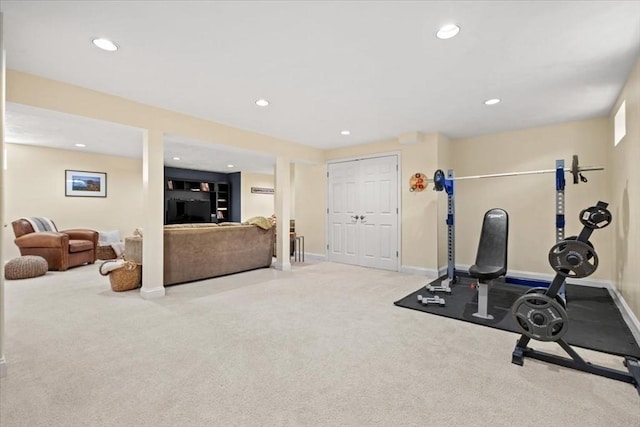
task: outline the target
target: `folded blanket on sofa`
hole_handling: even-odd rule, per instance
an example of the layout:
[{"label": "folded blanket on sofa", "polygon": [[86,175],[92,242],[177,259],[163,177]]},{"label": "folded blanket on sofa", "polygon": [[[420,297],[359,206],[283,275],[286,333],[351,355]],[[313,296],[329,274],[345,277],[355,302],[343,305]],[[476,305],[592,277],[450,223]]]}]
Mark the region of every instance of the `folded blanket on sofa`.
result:
[{"label": "folded blanket on sofa", "polygon": [[272,228],[272,224],[270,220],[264,217],[260,216],[256,216],[251,218],[244,222],[243,223],[243,224],[254,225],[266,230]]}]

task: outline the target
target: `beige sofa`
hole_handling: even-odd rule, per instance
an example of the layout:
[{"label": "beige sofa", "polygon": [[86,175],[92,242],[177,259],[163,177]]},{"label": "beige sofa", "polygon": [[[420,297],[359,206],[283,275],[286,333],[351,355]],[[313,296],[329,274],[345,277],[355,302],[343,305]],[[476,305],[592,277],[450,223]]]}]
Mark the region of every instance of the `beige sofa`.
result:
[{"label": "beige sofa", "polygon": [[[205,279],[260,268],[269,267],[272,262],[275,233],[273,229],[263,229],[255,225],[240,225],[218,226],[214,224],[185,224],[164,226],[164,285],[170,285]],[[125,248],[125,257],[127,251],[132,248]],[[127,246],[131,242],[127,239]]]}]

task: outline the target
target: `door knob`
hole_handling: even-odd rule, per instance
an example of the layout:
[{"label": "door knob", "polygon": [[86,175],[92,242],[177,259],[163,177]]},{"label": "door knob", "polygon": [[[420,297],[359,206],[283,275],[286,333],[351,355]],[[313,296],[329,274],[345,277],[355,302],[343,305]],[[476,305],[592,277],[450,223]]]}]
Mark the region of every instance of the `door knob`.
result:
[{"label": "door knob", "polygon": [[351,216],[352,219],[357,222],[358,218],[359,218],[358,215],[354,215],[356,216]]},{"label": "door knob", "polygon": [[363,223],[366,222],[365,219],[366,217],[363,215],[362,215],[359,217],[360,219]]}]

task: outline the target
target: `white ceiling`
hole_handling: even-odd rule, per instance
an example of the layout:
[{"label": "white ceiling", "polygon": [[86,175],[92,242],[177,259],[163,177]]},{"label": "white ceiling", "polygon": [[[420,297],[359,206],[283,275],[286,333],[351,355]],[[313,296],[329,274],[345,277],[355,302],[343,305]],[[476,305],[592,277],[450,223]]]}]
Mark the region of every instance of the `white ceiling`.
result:
[{"label": "white ceiling", "polygon": [[[244,2],[140,1],[91,1],[83,2],[2,0],[7,67],[315,147],[328,148],[378,141],[410,132],[440,132],[456,138],[608,115],[640,51],[640,2],[626,1],[444,1],[434,2],[370,1]],[[115,143],[85,132],[93,120],[77,126],[69,116],[59,122],[68,123],[69,132],[56,128],[56,115],[8,104],[7,134],[16,138],[61,132],[54,140],[62,144],[63,135],[71,140],[76,129],[82,139],[106,140],[104,146]],[[168,138],[167,149],[195,150],[197,159],[225,156],[226,150],[204,156],[202,144],[173,135]],[[463,28],[457,37],[444,41],[433,36],[441,24],[455,22]],[[117,53],[102,52],[91,44],[92,37],[109,37],[121,46]],[[101,122],[95,124],[106,134],[128,133],[124,126],[109,132]],[[262,109],[253,103],[258,98],[267,98],[272,105]],[[497,96],[502,103],[488,108],[482,101]],[[255,160],[271,167],[274,160],[257,156]],[[351,136],[339,135],[342,129],[350,129]]]},{"label": "white ceiling", "polygon": [[[6,119],[7,125],[5,140],[12,143],[43,146],[53,148],[136,158],[142,158],[142,143],[143,133],[142,129],[84,117],[12,103],[7,103]],[[274,174],[275,157],[202,141],[171,134],[164,134],[164,151],[165,165],[173,167],[229,173],[239,171],[257,173]],[[83,144],[87,147],[78,147],[74,144]]]}]

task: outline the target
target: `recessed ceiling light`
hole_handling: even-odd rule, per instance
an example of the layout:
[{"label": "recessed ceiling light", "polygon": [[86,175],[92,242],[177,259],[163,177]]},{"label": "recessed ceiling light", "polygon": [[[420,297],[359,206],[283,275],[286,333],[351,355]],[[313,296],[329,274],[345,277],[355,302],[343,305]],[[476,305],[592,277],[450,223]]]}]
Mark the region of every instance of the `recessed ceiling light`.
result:
[{"label": "recessed ceiling light", "polygon": [[262,107],[265,107],[269,105],[269,101],[268,101],[265,99],[257,99],[259,100],[255,101],[255,104]]},{"label": "recessed ceiling light", "polygon": [[96,38],[92,40],[92,41],[95,46],[106,51],[113,52],[118,50],[118,46],[113,42],[110,40],[103,38]]},{"label": "recessed ceiling light", "polygon": [[177,160],[177,161],[181,160],[181,158],[176,156],[177,157],[173,157],[173,160]]},{"label": "recessed ceiling light", "polygon": [[86,147],[86,144],[78,143],[75,144],[76,147],[80,147],[82,148]]},{"label": "recessed ceiling light", "polygon": [[235,166],[232,164],[227,164],[228,169],[229,168],[233,168]]},{"label": "recessed ceiling light", "polygon": [[341,133],[341,135],[349,135],[352,133],[348,130],[343,130],[339,133]]},{"label": "recessed ceiling light", "polygon": [[437,38],[442,39],[449,39],[455,37],[460,31],[460,27],[455,24],[447,24],[442,27],[438,30],[436,34]]},{"label": "recessed ceiling light", "polygon": [[501,100],[497,98],[494,98],[484,101],[485,106],[486,105],[493,105],[497,104],[501,102]]}]

